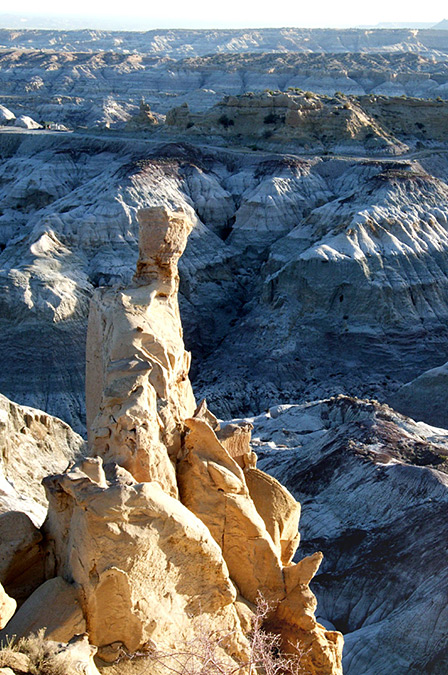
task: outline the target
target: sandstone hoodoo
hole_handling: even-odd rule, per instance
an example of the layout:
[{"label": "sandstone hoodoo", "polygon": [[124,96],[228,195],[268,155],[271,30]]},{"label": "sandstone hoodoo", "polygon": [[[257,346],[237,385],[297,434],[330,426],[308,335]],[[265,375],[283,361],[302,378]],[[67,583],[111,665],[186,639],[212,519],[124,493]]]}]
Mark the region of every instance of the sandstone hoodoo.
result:
[{"label": "sandstone hoodoo", "polygon": [[107,461],[117,461],[139,481],[157,480],[168,493],[177,496],[177,489],[174,464],[180,448],[182,420],[194,414],[195,402],[188,376],[190,356],[184,349],[177,296],[179,280],[176,263],[184,250],[191,225],[184,213],[154,208],[139,212],[140,232],[140,252],[133,286],[122,290],[100,289],[93,298],[87,341],[87,420],[91,453],[102,456]]},{"label": "sandstone hoodoo", "polygon": [[319,30],[283,29],[124,32],[0,30],[0,638],[0,675],[273,675],[263,658],[274,654],[274,671],[296,675],[367,675],[445,675],[448,671],[448,568],[442,533],[448,529],[448,403],[448,154],[447,150],[448,30]]},{"label": "sandstone hoodoo", "polygon": [[[251,425],[244,422],[221,426],[203,401],[197,408],[188,377],[189,357],[184,348],[177,299],[178,281],[177,262],[184,249],[192,226],[185,213],[157,207],[140,211],[140,256],[132,285],[122,289],[97,290],[93,298],[89,325],[87,396],[90,456],[70,466],[67,471],[43,479],[50,505],[44,528],[47,549],[46,582],[33,593],[9,624],[20,635],[46,627],[49,638],[69,642],[77,632],[86,632],[103,664],[117,662],[115,673],[123,672],[129,656],[150,659],[160,648],[171,649],[205,630],[227,639],[218,646],[229,663],[248,664],[252,648],[248,633],[260,596],[269,602],[264,627],[279,636],[284,653],[295,653],[300,671],[316,675],[341,674],[342,634],[326,629],[315,620],[316,600],[308,586],[323,557],[318,552],[295,563],[291,562],[299,543],[298,526],[301,506],[279,482],[256,468],[256,456],[249,445]],[[33,612],[40,598],[47,607],[65,607],[55,624],[44,611]]]}]

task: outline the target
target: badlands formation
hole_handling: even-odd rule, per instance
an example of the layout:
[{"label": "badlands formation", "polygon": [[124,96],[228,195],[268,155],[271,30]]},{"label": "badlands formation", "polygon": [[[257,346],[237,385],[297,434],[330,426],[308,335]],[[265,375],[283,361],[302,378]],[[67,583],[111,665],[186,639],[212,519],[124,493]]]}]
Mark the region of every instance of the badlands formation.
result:
[{"label": "badlands formation", "polygon": [[276,152],[193,145],[194,135],[187,142],[157,142],[128,138],[95,138],[53,133],[0,132],[2,211],[0,217],[1,350],[0,391],[11,399],[61,417],[79,433],[85,434],[84,378],[87,319],[90,298],[96,287],[130,283],[137,259],[137,209],[162,204],[188,212],[194,224],[181,265],[180,301],[187,347],[193,354],[192,378],[198,396],[206,396],[213,410],[224,419],[244,414],[255,415],[276,403],[308,401],[341,393],[379,399],[393,404],[397,390],[424,372],[448,362],[446,319],[448,312],[447,278],[448,166],[443,149],[417,151],[415,158],[328,156],[297,157]]},{"label": "badlands formation", "polygon": [[[216,656],[223,669],[244,663],[251,651],[249,630],[258,588],[274,607],[264,624],[284,641],[309,645],[299,650],[306,672],[340,672],[340,634],[344,635],[343,668],[347,675],[446,675],[448,668],[445,531],[447,490],[448,237],[447,86],[447,31],[310,31],[269,29],[257,31],[166,31],[143,33],[0,31],[0,424],[2,471],[0,491],[0,610],[6,633],[35,631],[46,624],[48,638],[0,666],[30,671],[36,646],[68,673],[76,660],[87,674],[135,675],[177,646],[198,648],[198,635],[219,635]],[[192,386],[223,423],[193,399],[177,304],[177,260],[186,243],[180,262],[179,298]],[[301,544],[297,553],[298,502],[302,503]],[[87,340],[87,409],[84,401]]]},{"label": "badlands formation", "polygon": [[[208,631],[223,653],[221,658],[248,673],[255,656],[247,637],[260,596],[269,602],[264,625],[279,636],[282,649],[298,658],[298,671],[318,675],[341,674],[342,634],[325,628],[315,620],[316,601],[308,585],[323,559],[319,552],[292,563],[299,542],[298,527],[300,507],[289,492],[273,478],[256,468],[256,457],[249,444],[251,424],[243,422],[221,427],[204,402],[197,408],[188,377],[189,355],[184,349],[177,298],[178,285],[177,260],[183,252],[192,224],[183,212],[157,207],[140,211],[140,252],[133,283],[129,287],[99,290],[93,297],[87,348],[89,447],[87,454],[64,471],[44,478],[49,513],[41,528],[34,530],[34,545],[40,548],[44,580],[15,613],[9,581],[30,583],[17,568],[30,548],[32,524],[5,547],[10,563],[3,568],[1,618],[4,636],[25,637],[39,629],[54,644],[55,658],[66,658],[66,674],[78,672],[97,673],[92,657],[106,673],[151,672],[151,662],[164,666],[157,654],[168,649],[182,657],[182,645]],[[46,435],[54,431],[53,442],[77,444],[62,422],[17,409],[5,401],[5,420],[18,415],[31,448],[44,454]],[[19,673],[35,672],[17,661],[22,655],[11,649],[0,651],[0,665]],[[26,519],[25,514],[7,509],[0,519]],[[18,493],[27,491],[17,480]]]},{"label": "badlands formation", "polygon": [[206,110],[227,95],[236,96],[251,92],[286,90],[291,87],[331,96],[338,91],[348,95],[405,96],[429,99],[448,98],[448,73],[446,55],[448,48],[448,30],[323,30],[273,29],[237,31],[158,31],[140,32],[4,30],[0,31],[0,104],[12,109],[17,116],[28,115],[40,122],[55,122],[72,128],[99,126],[123,127],[137,111],[142,95],[156,113],[166,114],[172,107],[187,103],[194,113]]}]

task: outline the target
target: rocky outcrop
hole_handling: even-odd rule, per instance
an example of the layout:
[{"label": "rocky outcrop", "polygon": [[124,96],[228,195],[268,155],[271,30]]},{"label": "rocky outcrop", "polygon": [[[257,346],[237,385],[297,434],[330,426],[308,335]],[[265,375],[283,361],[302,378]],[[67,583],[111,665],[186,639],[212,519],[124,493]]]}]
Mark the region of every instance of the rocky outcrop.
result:
[{"label": "rocky outcrop", "polygon": [[366,107],[362,108],[354,97],[327,98],[308,92],[303,93],[285,92],[266,92],[262,94],[248,94],[241,96],[230,96],[204,113],[189,114],[187,108],[181,106],[166,117],[168,127],[178,128],[190,134],[218,135],[234,139],[235,143],[258,139],[264,144],[281,143],[283,149],[298,149],[319,151],[344,147],[356,153],[390,152],[396,154],[406,151],[407,147],[392,135],[373,118]]},{"label": "rocky outcrop", "polygon": [[[184,213],[155,208],[140,212],[140,253],[133,285],[123,290],[99,291],[93,300],[89,331],[87,405],[92,426],[88,437],[91,456],[72,465],[67,471],[43,479],[50,505],[44,528],[47,550],[46,575],[52,577],[32,594],[5,629],[5,634],[25,635],[43,628],[48,639],[68,641],[72,634],[86,631],[104,663],[110,662],[193,639],[207,622],[207,630],[226,636],[220,645],[226,657],[245,664],[251,655],[246,634],[252,610],[261,596],[270,604],[265,626],[279,635],[286,653],[295,650],[307,672],[317,675],[340,675],[342,635],[326,629],[315,620],[316,601],[308,586],[322,559],[320,554],[291,563],[299,541],[297,527],[301,508],[284,487],[255,468],[256,458],[250,447],[250,424],[220,425],[203,401],[197,410],[188,377],[189,361],[184,349],[177,300],[178,280],[177,261],[183,251],[191,225]],[[47,607],[60,607],[60,612],[49,617]]]},{"label": "rocky outcrop", "polygon": [[159,119],[151,110],[150,106],[142,99],[140,103],[138,113],[130,118],[126,125],[126,131],[143,131],[148,128],[150,128],[159,123]]},{"label": "rocky outcrop", "polygon": [[[322,556],[317,554],[294,565],[290,563],[299,543],[298,530],[300,508],[288,491],[272,478],[249,465],[245,472],[219,442],[213,430],[206,420],[197,417],[186,421],[189,431],[185,444],[185,452],[178,469],[180,497],[184,504],[204,522],[220,546],[230,574],[244,598],[255,604],[260,594],[272,605],[267,624],[270,629],[279,633],[286,652],[296,650],[301,656],[301,666],[309,673],[341,672],[339,661],[342,648],[342,636],[334,631],[327,631],[315,619],[316,600],[308,585],[319,567]],[[257,511],[256,503],[261,504],[260,512]]]},{"label": "rocky outcrop", "polygon": [[13,112],[4,106],[0,104],[0,125],[8,125],[13,124],[16,117]]},{"label": "rocky outcrop", "polygon": [[2,637],[8,636],[8,638],[15,636],[20,637],[41,634],[47,640],[53,640],[68,643],[76,635],[80,635],[86,631],[86,622],[81,607],[79,590],[72,584],[57,576],[46,581],[35,590],[9,621]]},{"label": "rocky outcrop", "polygon": [[[70,462],[80,456],[84,448],[84,440],[71,430],[68,424],[39,410],[18,405],[0,394],[0,514],[10,511],[21,511],[27,513],[36,525],[40,525],[45,517],[47,503],[44,490],[40,483],[45,475],[64,470]],[[22,528],[12,529],[17,536]]]},{"label": "rocky outcrop", "polygon": [[181,443],[182,420],[192,414],[196,406],[188,376],[190,357],[184,350],[177,297],[178,283],[177,262],[185,247],[191,224],[184,213],[155,208],[140,211],[140,251],[134,287],[118,291],[106,289],[98,291],[93,303],[87,342],[87,419],[91,452],[107,461],[116,461],[129,471],[137,481],[157,481],[170,494],[177,495],[174,465]]},{"label": "rocky outcrop", "polygon": [[22,115],[16,118],[14,122],[14,126],[25,129],[30,130],[42,129],[42,126],[29,116],[25,115]]},{"label": "rocky outcrop", "polygon": [[267,413],[249,420],[254,426],[252,446],[259,455],[261,468],[275,475],[302,503],[301,550],[310,555],[317,549],[323,550],[324,560],[311,585],[318,598],[317,615],[323,624],[341,629],[345,639],[343,666],[348,675],[391,673],[399,675],[442,672],[447,669],[446,602],[447,567],[444,547],[440,543],[440,536],[447,526],[448,478],[448,436],[446,431],[416,422],[375,401],[342,396],[300,405],[275,406]]},{"label": "rocky outcrop", "polygon": [[[209,617],[213,627],[235,633],[242,640],[241,631],[234,604],[236,593],[231,583],[219,548],[204,525],[179,501],[165,492],[157,482],[136,482],[128,472],[116,465],[106,466],[107,476],[100,460],[87,460],[66,474],[45,479],[51,502],[47,528],[53,538],[56,571],[78,588],[91,642],[99,647],[101,657],[108,661],[149,648],[152,643],[174,645],[177,639],[193,637],[196,621],[203,615]],[[238,647],[237,637],[233,645],[235,656],[244,652],[244,643]]]}]

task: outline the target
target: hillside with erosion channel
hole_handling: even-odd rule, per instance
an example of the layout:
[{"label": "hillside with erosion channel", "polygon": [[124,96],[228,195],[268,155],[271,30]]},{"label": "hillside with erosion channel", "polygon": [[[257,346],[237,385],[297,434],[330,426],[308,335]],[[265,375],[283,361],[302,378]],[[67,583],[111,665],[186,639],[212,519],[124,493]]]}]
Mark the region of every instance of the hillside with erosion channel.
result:
[{"label": "hillside with erosion channel", "polygon": [[448,30],[316,30],[286,29],[123,32],[0,30],[0,635],[4,648],[0,650],[0,673],[51,675],[139,675],[289,672],[294,675],[446,675],[448,668],[446,517],[448,481]]}]

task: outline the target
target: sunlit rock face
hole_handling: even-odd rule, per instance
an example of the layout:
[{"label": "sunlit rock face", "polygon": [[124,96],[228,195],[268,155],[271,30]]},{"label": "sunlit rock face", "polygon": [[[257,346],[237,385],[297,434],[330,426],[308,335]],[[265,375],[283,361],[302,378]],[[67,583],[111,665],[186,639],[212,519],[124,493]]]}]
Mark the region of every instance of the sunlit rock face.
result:
[{"label": "sunlit rock face", "polygon": [[[188,377],[189,356],[184,349],[177,299],[179,284],[177,262],[184,250],[193,224],[184,211],[155,207],[139,210],[139,255],[133,281],[126,287],[98,290],[92,298],[88,330],[86,401],[89,427],[88,456],[59,473],[43,479],[50,508],[43,529],[46,547],[46,574],[51,579],[35,590],[14,618],[11,627],[21,636],[31,633],[30,610],[44,596],[47,604],[67,608],[57,625],[47,625],[44,611],[35,612],[32,628],[54,638],[53,629],[63,631],[63,641],[84,630],[104,662],[116,662],[193,639],[203,621],[226,637],[215,644],[229,662],[250,663],[250,649],[247,636],[260,595],[270,603],[262,624],[279,636],[279,647],[301,659],[302,666],[316,675],[341,675],[342,635],[321,625],[315,618],[316,600],[308,585],[323,561],[319,551],[295,564],[291,561],[299,543],[298,526],[301,508],[289,492],[276,480],[256,468],[256,456],[249,447],[251,424],[220,425],[203,400],[197,408]],[[8,625],[2,636],[10,636]]]},{"label": "sunlit rock face", "polygon": [[376,120],[370,113],[369,98],[361,106],[358,99],[346,97],[339,93],[334,98],[323,97],[311,92],[294,92],[267,91],[261,94],[250,93],[242,96],[227,96],[219,103],[202,113],[190,115],[185,104],[169,112],[166,117],[166,130],[181,128],[188,135],[221,136],[231,143],[248,143],[256,141],[266,147],[284,152],[343,152],[363,155],[378,154],[400,154],[409,148]]},{"label": "sunlit rock face", "polygon": [[138,262],[132,285],[119,290],[102,289],[94,294],[89,320],[86,367],[87,421],[91,453],[108,461],[116,461],[133,475],[137,481],[157,481],[167,493],[175,497],[178,493],[175,472],[175,461],[180,451],[183,420],[193,414],[196,406],[189,378],[190,356],[184,348],[177,296],[179,284],[178,260],[185,248],[193,224],[183,212],[154,207],[139,211],[140,230]]}]

